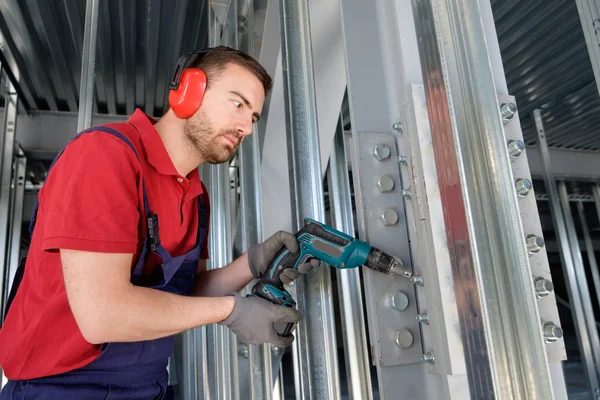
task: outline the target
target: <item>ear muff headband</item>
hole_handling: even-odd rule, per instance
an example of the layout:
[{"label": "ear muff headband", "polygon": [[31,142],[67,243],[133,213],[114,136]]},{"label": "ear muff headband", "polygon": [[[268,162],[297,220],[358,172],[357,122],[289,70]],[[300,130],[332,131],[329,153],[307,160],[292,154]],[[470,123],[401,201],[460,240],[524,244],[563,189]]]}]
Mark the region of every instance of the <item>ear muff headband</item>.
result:
[{"label": "ear muff headband", "polygon": [[207,78],[205,72],[199,68],[185,68],[194,56],[201,56],[207,52],[207,50],[199,52],[188,52],[181,56],[177,64],[174,76],[169,85],[170,89],[169,96],[169,105],[177,117],[182,119],[186,119],[192,116],[201,106],[207,85]]}]

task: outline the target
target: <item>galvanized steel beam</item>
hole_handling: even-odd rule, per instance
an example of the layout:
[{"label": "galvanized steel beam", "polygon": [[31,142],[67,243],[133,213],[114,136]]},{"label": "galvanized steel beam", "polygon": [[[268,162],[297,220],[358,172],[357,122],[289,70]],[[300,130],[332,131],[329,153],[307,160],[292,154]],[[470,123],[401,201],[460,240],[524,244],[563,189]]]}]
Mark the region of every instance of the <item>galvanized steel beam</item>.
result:
[{"label": "galvanized steel beam", "polygon": [[[343,336],[343,345],[345,356],[345,363],[349,397],[354,400],[368,400],[373,398],[370,370],[370,359],[367,347],[367,341],[360,272],[358,269],[342,269],[337,271],[341,316],[341,324]],[[334,147],[329,160],[329,167],[327,176],[332,214],[331,219],[335,228],[351,236],[355,234],[349,177],[348,172],[343,125],[343,119],[341,115],[334,139]]]},{"label": "galvanized steel beam", "polygon": [[13,175],[13,168],[15,157],[15,138],[17,122],[17,104],[18,100],[17,95],[11,82],[7,81],[5,89],[6,106],[4,116],[4,123],[0,146],[0,249],[2,249],[0,280],[0,326],[4,318],[6,300],[10,290],[11,260],[11,241],[13,218],[12,211],[14,190],[12,189]]},{"label": "galvanized steel beam", "polygon": [[472,398],[552,398],[553,394],[544,340],[533,287],[530,276],[529,255],[521,222],[508,151],[505,141],[498,101],[492,94],[496,92],[478,3],[474,0],[412,0],[430,123],[433,133],[433,144],[453,274],[470,391]]},{"label": "galvanized steel beam", "polygon": [[[302,229],[304,217],[324,222],[325,218],[318,122],[309,16],[308,0],[283,0],[280,5],[282,63],[283,67],[283,84],[288,151],[292,217],[292,232]],[[330,271],[326,266],[294,281],[292,293],[304,315],[295,332],[296,339],[293,346],[294,374],[296,386],[296,398],[339,399],[340,393]]]},{"label": "galvanized steel beam", "polygon": [[577,7],[591,63],[599,93],[600,91],[600,38],[597,33],[600,29],[600,4],[595,0],[575,0]]},{"label": "galvanized steel beam", "polygon": [[86,4],[86,8],[82,60],[81,79],[80,83],[79,104],[77,130],[79,132],[91,126],[92,109],[94,96],[95,76],[95,69],[96,53],[99,7],[100,0],[87,0]]}]

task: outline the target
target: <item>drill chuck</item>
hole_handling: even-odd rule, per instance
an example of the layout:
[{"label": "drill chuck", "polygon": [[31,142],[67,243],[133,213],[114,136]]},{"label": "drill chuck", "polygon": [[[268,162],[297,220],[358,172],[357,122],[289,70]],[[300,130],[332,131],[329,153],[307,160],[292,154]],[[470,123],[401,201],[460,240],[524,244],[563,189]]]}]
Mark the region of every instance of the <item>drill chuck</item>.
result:
[{"label": "drill chuck", "polygon": [[410,270],[405,267],[403,262],[399,258],[393,257],[376,248],[372,248],[369,253],[366,260],[365,265],[367,268],[386,274],[400,274],[406,277],[410,277],[412,275]]}]

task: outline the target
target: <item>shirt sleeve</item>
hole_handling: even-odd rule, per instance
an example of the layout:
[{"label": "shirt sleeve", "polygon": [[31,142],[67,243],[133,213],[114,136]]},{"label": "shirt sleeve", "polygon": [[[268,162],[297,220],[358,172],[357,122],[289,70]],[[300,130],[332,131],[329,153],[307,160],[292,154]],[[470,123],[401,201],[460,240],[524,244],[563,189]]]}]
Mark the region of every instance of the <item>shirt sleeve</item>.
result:
[{"label": "shirt sleeve", "polygon": [[208,192],[203,182],[201,182],[202,187],[203,191],[200,197],[203,203],[206,207],[206,219],[207,227],[206,236],[203,243],[201,244],[201,248],[200,259],[209,259],[208,244],[208,240],[210,224],[210,201],[209,197]]},{"label": "shirt sleeve", "polygon": [[138,237],[139,211],[138,180],[141,172],[139,162],[132,150],[123,140],[103,132],[89,132],[81,136],[69,144],[49,173],[40,195],[40,205],[39,212],[44,214],[43,223],[44,230],[42,243],[43,249],[50,251],[65,248],[85,251],[135,253],[137,249]]}]

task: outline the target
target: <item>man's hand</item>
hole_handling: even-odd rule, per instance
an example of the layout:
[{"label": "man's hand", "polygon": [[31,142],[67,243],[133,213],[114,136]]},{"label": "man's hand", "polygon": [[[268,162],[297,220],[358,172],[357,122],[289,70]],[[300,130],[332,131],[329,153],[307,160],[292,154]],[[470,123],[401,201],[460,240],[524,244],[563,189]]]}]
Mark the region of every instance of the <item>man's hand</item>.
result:
[{"label": "man's hand", "polygon": [[[261,277],[267,268],[269,264],[284,245],[291,253],[297,253],[299,249],[296,237],[292,234],[284,231],[279,231],[263,242],[251,247],[248,251],[248,263],[252,274],[257,280]],[[314,268],[320,266],[321,262],[316,259],[312,259],[311,261],[299,266],[297,270],[289,268],[281,273],[281,279],[284,284],[289,284],[299,276],[308,273]]]},{"label": "man's hand", "polygon": [[281,347],[285,347],[291,345],[294,339],[294,335],[283,336],[277,333],[275,326],[276,323],[296,323],[300,321],[301,317],[301,313],[293,308],[277,305],[259,297],[243,297],[235,293],[235,304],[232,313],[223,321],[219,323],[228,327],[234,332],[243,343],[250,344],[257,344],[270,343]]}]

